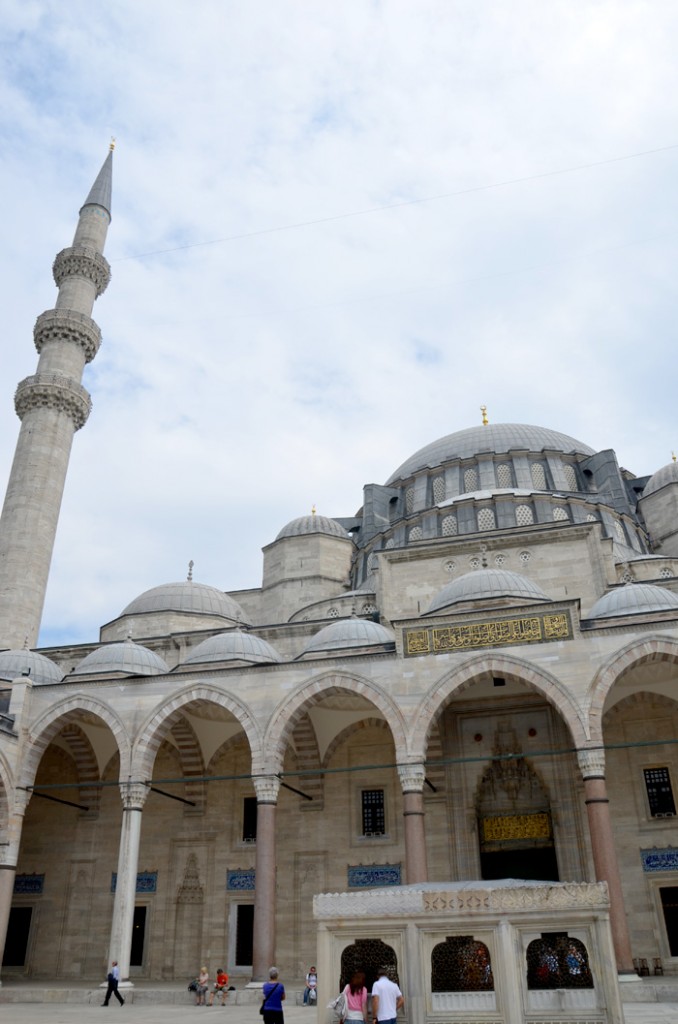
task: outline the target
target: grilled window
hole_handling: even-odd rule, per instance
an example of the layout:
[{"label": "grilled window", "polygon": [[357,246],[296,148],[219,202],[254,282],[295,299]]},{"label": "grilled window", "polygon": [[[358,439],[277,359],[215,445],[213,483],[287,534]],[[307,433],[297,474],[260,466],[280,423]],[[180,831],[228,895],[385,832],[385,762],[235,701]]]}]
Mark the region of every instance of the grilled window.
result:
[{"label": "grilled window", "polygon": [[383,789],[362,790],[362,835],[367,836],[381,836],[385,834],[385,814],[384,793]]}]

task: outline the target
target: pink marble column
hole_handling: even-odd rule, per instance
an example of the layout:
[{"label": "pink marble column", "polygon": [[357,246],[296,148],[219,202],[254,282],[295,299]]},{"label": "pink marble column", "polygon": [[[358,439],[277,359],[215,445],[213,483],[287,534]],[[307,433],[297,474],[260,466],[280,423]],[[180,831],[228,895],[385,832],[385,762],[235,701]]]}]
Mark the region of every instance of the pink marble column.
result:
[{"label": "pink marble column", "polygon": [[253,933],[253,982],[262,982],[268,979],[268,970],[275,962],[276,938],[276,811],[280,780],[275,776],[260,776],[253,779],[257,798],[257,827],[255,869],[255,895]]},{"label": "pink marble column", "polygon": [[406,884],[428,881],[426,843],[425,833],[423,788],[425,783],[424,765],[420,764],[398,765],[398,772],[403,793],[403,805],[406,871]]},{"label": "pink marble column", "polygon": [[25,813],[32,793],[24,789],[20,789],[8,794],[9,814],[6,830],[6,845],[0,845],[0,962],[1,964],[6,940],[9,916],[12,903],[20,843]]},{"label": "pink marble column", "polygon": [[607,883],[610,901],[610,923],[619,974],[634,973],[629,933],[620,875],[605,779],[605,755],[602,749],[577,751],[578,761],[584,782],[586,803],[596,879]]}]

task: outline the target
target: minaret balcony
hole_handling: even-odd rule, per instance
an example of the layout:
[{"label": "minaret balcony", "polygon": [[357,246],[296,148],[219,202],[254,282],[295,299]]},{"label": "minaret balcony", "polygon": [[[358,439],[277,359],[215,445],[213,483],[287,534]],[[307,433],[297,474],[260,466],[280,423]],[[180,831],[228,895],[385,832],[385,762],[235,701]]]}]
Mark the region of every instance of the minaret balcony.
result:
[{"label": "minaret balcony", "polygon": [[26,414],[35,409],[46,408],[54,409],[65,413],[71,418],[75,430],[80,429],[85,423],[91,411],[91,398],[84,387],[70,378],[58,373],[43,373],[28,377],[18,384],[15,394],[15,410],[22,421]]},{"label": "minaret balcony", "polygon": [[57,343],[61,342],[79,345],[84,350],[86,362],[90,362],[97,354],[101,341],[101,331],[97,324],[88,316],[77,311],[64,308],[47,310],[37,318],[34,328],[34,341],[37,352],[41,354],[43,346],[47,343]]},{"label": "minaret balcony", "polygon": [[61,287],[66,278],[74,276],[81,277],[93,282],[96,288],[96,298],[100,296],[106,288],[110,280],[111,274],[110,266],[101,253],[94,249],[83,246],[66,248],[56,256],[53,266],[53,276],[57,287]]}]

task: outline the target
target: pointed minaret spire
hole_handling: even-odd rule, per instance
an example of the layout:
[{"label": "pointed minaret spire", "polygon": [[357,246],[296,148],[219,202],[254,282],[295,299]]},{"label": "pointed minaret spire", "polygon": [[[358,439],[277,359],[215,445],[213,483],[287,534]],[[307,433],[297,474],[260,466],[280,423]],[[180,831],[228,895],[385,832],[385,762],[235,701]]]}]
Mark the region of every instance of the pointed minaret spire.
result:
[{"label": "pointed minaret spire", "polygon": [[91,407],[90,396],[81,383],[85,365],[95,357],[101,341],[100,329],[91,318],[94,301],[105,290],[111,275],[103,251],[111,215],[112,147],[80,212],[73,245],[58,254],[52,267],[58,294],[55,308],[39,315],[34,330],[34,342],[39,355],[37,371],[18,385],[14,401],[21,426],[0,521],[0,648],[19,648],[26,636],[31,649],[36,646],[59,515],[74,433],[86,423]]}]

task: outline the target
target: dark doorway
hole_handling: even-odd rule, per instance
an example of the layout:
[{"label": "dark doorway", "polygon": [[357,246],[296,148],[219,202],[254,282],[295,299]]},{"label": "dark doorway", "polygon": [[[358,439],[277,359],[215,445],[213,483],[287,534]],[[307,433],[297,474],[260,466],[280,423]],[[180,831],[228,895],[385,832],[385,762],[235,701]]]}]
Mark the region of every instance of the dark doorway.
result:
[{"label": "dark doorway", "polygon": [[505,878],[512,878],[524,880],[538,880],[559,881],[559,873],[554,846],[532,848],[503,850],[491,852],[481,852],[481,875],[484,880],[493,880]]},{"label": "dark doorway", "polygon": [[9,917],[7,935],[2,965],[4,967],[20,967],[25,965],[33,907],[11,907]]},{"label": "dark doorway", "polygon": [[661,898],[665,924],[669,946],[671,956],[678,956],[678,887],[668,887],[660,889]]},{"label": "dark doorway", "polygon": [[142,966],[143,961],[147,906],[135,906],[134,910],[132,939],[130,955],[130,966],[138,967]]},{"label": "dark doorway", "polygon": [[249,904],[237,905],[236,937],[235,966],[251,966],[253,959],[253,936],[254,904]]}]

